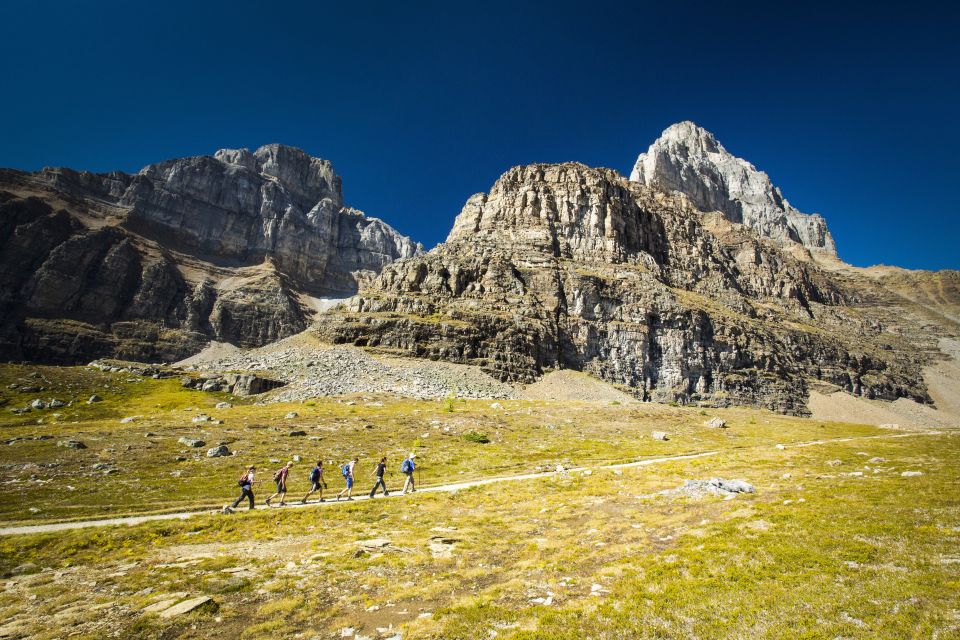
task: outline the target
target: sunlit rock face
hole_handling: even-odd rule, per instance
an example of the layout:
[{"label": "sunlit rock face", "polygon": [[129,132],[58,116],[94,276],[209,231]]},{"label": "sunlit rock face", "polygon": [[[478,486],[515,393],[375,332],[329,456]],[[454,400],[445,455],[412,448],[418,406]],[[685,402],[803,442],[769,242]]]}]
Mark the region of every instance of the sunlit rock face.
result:
[{"label": "sunlit rock face", "polygon": [[691,122],[686,121],[672,125],[637,159],[630,177],[632,181],[669,193],[683,193],[701,211],[720,211],[729,221],[749,226],[762,235],[783,244],[797,243],[811,250],[835,256],[836,250],[833,239],[823,218],[817,214],[804,214],[792,206],[772,183],[767,175],[748,162],[729,153],[711,133]]},{"label": "sunlit rock face", "polygon": [[72,363],[109,355],[137,359],[174,359],[196,352],[210,339],[255,347],[304,330],[314,312],[304,296],[345,297],[357,292],[357,278],[372,276],[391,261],[416,255],[423,248],[381,221],[344,205],[340,180],[330,162],[276,143],[255,150],[220,150],[216,154],[171,160],[147,166],[136,174],[78,172],[68,169],[45,169],[34,174],[0,169],[0,262],[4,271],[0,281],[0,344],[8,357]]},{"label": "sunlit rock face", "polygon": [[518,166],[504,173],[489,192],[468,198],[445,243],[425,254],[387,265],[376,279],[364,283],[347,308],[318,317],[316,332],[325,340],[382,348],[411,355],[479,365],[503,381],[530,382],[550,368],[587,370],[648,400],[756,405],[793,413],[804,413],[809,381],[823,381],[870,397],[927,399],[910,355],[892,353],[873,341],[879,333],[857,313],[849,313],[850,295],[822,268],[746,225],[731,223],[723,214],[702,212],[690,198],[628,180],[615,171],[570,164]]}]

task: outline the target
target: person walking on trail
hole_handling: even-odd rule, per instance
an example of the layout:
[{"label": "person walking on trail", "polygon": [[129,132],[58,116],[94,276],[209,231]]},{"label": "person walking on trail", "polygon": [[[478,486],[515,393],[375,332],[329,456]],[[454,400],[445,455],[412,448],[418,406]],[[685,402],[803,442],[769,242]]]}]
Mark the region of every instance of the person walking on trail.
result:
[{"label": "person walking on trail", "polygon": [[249,510],[253,510],[255,505],[255,500],[253,490],[254,484],[260,482],[255,480],[255,476],[256,466],[250,465],[238,480],[238,484],[241,489],[241,494],[232,505],[226,505],[223,510],[224,513],[232,513],[242,500],[247,497],[249,504]]},{"label": "person walking on trail", "polygon": [[382,457],[376,467],[374,474],[376,478],[376,481],[369,495],[372,500],[374,498],[378,487],[382,487],[384,496],[389,496],[389,494],[385,484],[384,477],[386,466],[386,457]]},{"label": "person walking on trail", "polygon": [[416,456],[415,453],[410,453],[408,457],[404,461],[401,467],[401,471],[406,477],[403,488],[402,494],[406,494],[409,486],[410,492],[415,492],[414,472],[416,468],[415,462],[414,460]]},{"label": "person walking on trail", "polygon": [[276,493],[267,498],[265,502],[267,506],[271,506],[271,501],[276,497],[280,497],[279,507],[285,506],[285,499],[287,491],[286,483],[290,470],[294,463],[290,460],[286,465],[280,468],[275,474],[273,479],[276,484]]},{"label": "person walking on trail", "polygon": [[343,465],[341,472],[345,480],[346,486],[337,496],[336,500],[339,501],[346,493],[346,500],[353,500],[352,495],[352,490],[354,482],[354,473],[355,467],[358,461],[358,458],[354,458],[353,460]]},{"label": "person walking on trail", "polygon": [[324,471],[322,460],[318,460],[309,477],[311,484],[311,488],[300,502],[305,505],[309,496],[316,492],[320,491],[320,497],[319,502],[324,502],[323,493],[323,489],[328,488],[323,476]]}]

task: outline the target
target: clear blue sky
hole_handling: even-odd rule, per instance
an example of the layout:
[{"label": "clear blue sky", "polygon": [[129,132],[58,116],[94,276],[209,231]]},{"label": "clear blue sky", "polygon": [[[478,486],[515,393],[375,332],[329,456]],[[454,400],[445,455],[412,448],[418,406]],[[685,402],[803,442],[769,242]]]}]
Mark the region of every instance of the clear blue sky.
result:
[{"label": "clear blue sky", "polygon": [[797,208],[825,214],[844,260],[860,265],[883,263],[915,268],[960,268],[957,159],[960,146],[960,17],[954,3],[764,3],[446,2],[57,2],[0,0],[0,165],[35,170],[50,164],[92,170],[133,170],[162,159],[281,141],[330,160],[343,178],[347,203],[383,219],[430,247],[444,238],[467,196],[486,189],[509,167],[525,163],[575,160],[628,173],[636,157],[671,123],[688,118],[714,132],[729,150],[767,171]]}]

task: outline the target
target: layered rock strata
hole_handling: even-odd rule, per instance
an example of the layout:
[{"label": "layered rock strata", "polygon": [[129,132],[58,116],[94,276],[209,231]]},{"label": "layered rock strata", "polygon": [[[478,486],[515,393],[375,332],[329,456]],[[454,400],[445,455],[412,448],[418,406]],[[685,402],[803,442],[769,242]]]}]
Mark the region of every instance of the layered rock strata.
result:
[{"label": "layered rock strata", "polygon": [[346,297],[357,291],[357,277],[370,276],[395,259],[413,256],[422,248],[381,221],[344,206],[340,180],[329,163],[287,146],[269,145],[256,150],[223,150],[214,155],[173,160],[149,166],[134,175],[119,173],[97,174],[50,168],[33,174],[0,169],[0,350],[5,358],[70,363],[106,356],[137,360],[177,360],[199,350],[210,338],[243,346],[258,346],[304,330],[314,312],[310,297]]},{"label": "layered rock strata", "polygon": [[322,339],[384,349],[409,355],[474,364],[502,380],[530,382],[549,369],[569,368],[588,371],[631,390],[642,399],[723,405],[751,404],[791,413],[804,413],[808,381],[819,380],[867,397],[929,399],[918,374],[920,359],[890,347],[898,340],[848,306],[850,294],[812,261],[803,261],[748,226],[732,223],[721,214],[703,214],[688,197],[668,194],[626,179],[613,171],[573,164],[520,166],[505,173],[488,193],[469,198],[445,243],[426,254],[387,265],[346,307],[320,317],[315,330]]}]

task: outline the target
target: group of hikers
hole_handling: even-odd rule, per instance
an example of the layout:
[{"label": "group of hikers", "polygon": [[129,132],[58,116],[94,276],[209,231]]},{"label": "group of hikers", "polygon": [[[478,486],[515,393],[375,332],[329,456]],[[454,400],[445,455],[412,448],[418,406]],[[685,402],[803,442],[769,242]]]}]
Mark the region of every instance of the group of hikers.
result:
[{"label": "group of hikers", "polygon": [[[256,480],[256,465],[250,465],[237,481],[242,493],[231,505],[225,505],[223,509],[224,513],[231,513],[244,499],[248,499],[249,509],[255,509],[254,486],[261,484],[262,480]],[[275,472],[273,478],[277,491],[265,500],[266,506],[272,506],[274,499],[279,499],[278,506],[284,506],[287,494],[287,482],[294,462],[290,461]],[[329,488],[324,478],[324,466],[322,460],[318,460],[309,475],[310,488],[299,502],[305,505],[312,494],[319,493],[319,502],[324,502],[323,490]],[[341,466],[340,470],[345,482],[345,488],[336,495],[336,502],[342,499],[353,500],[352,494],[356,469],[359,459],[355,457]],[[416,468],[415,453],[410,453],[404,460],[401,466],[401,473],[406,476],[403,487],[402,494],[416,491],[414,476]],[[378,461],[372,476],[375,482],[369,494],[370,499],[375,497],[377,490],[382,489],[383,496],[389,496],[384,477],[386,471],[387,459],[385,455]]]}]

